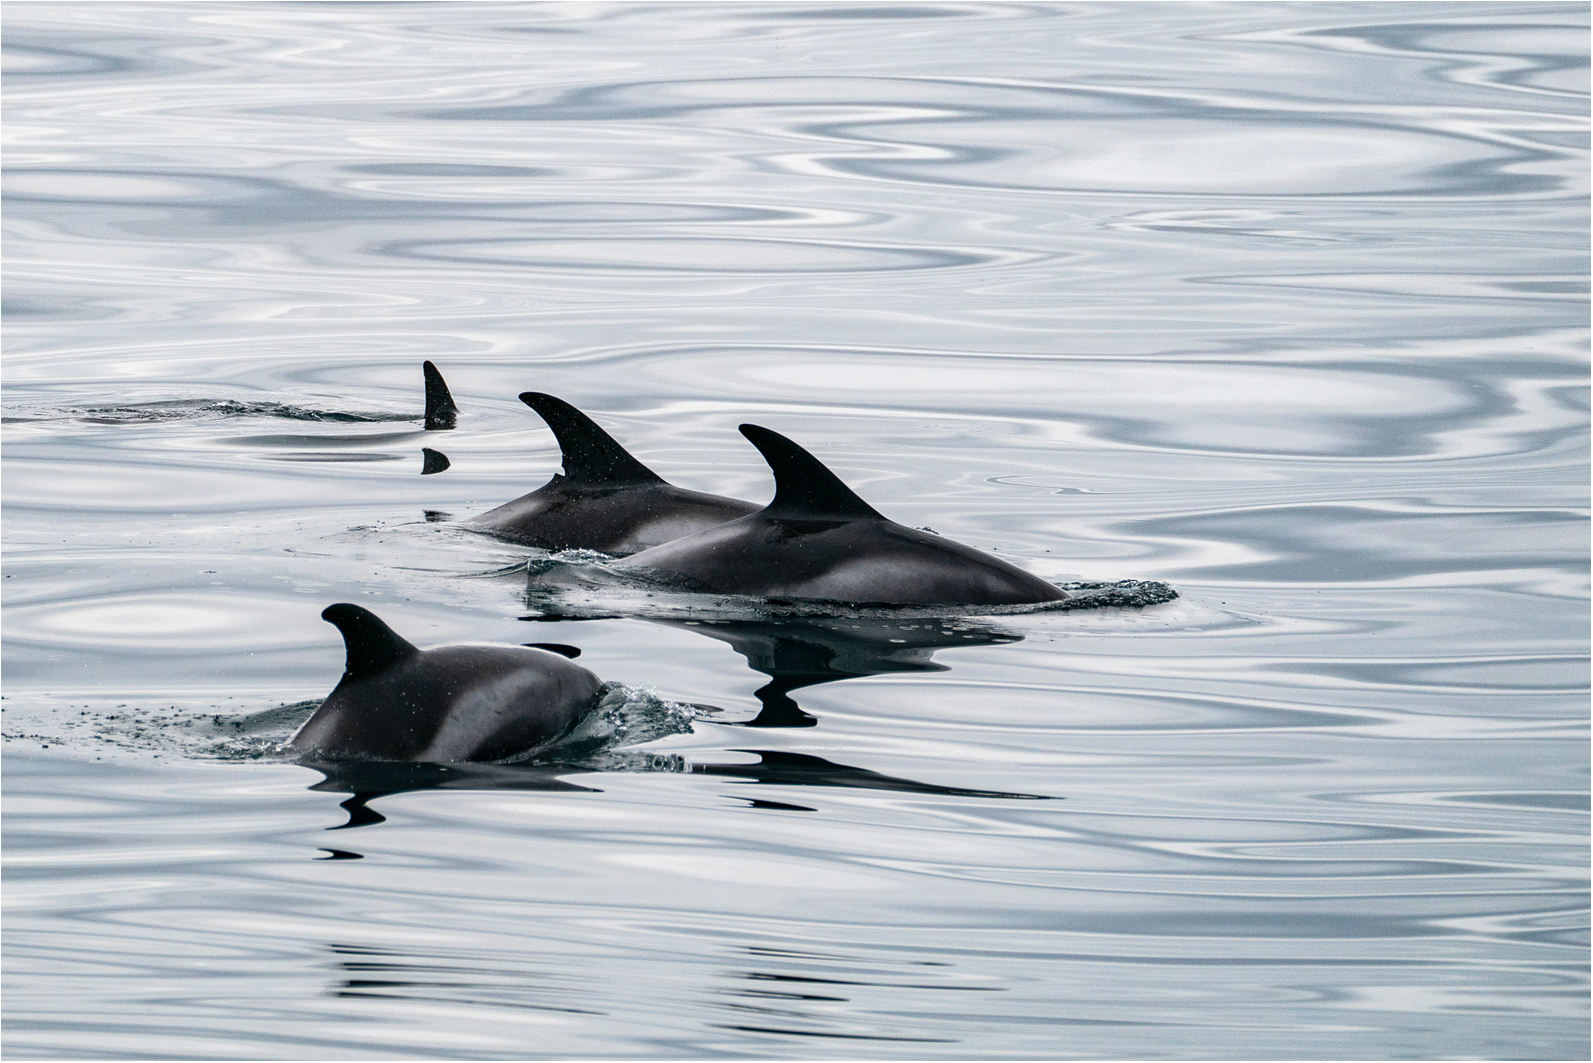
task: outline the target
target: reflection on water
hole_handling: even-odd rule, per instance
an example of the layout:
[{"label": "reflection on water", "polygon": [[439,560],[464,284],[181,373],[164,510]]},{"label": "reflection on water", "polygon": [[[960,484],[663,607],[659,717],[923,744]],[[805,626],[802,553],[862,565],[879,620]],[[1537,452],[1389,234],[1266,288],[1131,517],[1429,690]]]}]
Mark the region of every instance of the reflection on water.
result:
[{"label": "reflection on water", "polygon": [[451,467],[451,463],[447,456],[441,452],[431,448],[422,448],[423,462],[422,475],[429,475],[445,471]]},{"label": "reflection on water", "polygon": [[[395,794],[429,790],[492,790],[596,793],[601,789],[568,781],[571,774],[591,779],[591,773],[605,771],[691,773],[787,787],[833,787],[984,798],[1040,799],[1044,796],[951,787],[905,779],[832,762],[819,757],[786,751],[736,749],[728,752],[751,754],[760,758],[753,763],[697,763],[676,755],[606,754],[565,763],[557,761],[528,764],[417,764],[382,762],[342,762],[300,761],[325,776],[311,790],[353,795],[340,804],[348,815],[348,822],[327,829],[344,829],[386,822],[385,817],[369,807],[373,800]],[[762,798],[746,798],[752,807],[796,811],[817,811],[810,807]]]},{"label": "reflection on water", "polygon": [[348,821],[333,829],[343,829],[385,822],[385,817],[369,807],[371,801],[391,794],[440,789],[500,790],[534,790],[556,792],[594,792],[593,788],[581,786],[564,780],[558,767],[539,765],[426,764],[382,762],[319,762],[306,759],[305,765],[322,773],[324,779],[310,788],[317,791],[352,794],[341,806],[348,814]]},{"label": "reflection on water", "polygon": [[829,786],[972,797],[1016,799],[1044,799],[1042,795],[1009,793],[959,788],[923,783],[838,764],[810,755],[774,750],[734,750],[757,755],[760,759],[756,764],[691,764],[690,770],[697,773],[732,777],[761,783],[788,786]]},{"label": "reflection on water", "polygon": [[[1058,1058],[1586,1058],[1587,7],[1558,3],[245,4],[13,4],[5,7],[4,719],[6,804],[5,1051],[10,1058]],[[771,497],[769,471],[735,426],[761,422],[793,436],[893,521],[936,531],[1087,594],[1089,608],[994,617],[835,616],[596,585],[601,564],[555,562],[458,524],[546,482],[560,451],[515,396],[529,390],[568,398],[672,484],[756,502]],[[277,749],[337,679],[343,647],[317,615],[329,601],[368,603],[423,644],[471,640],[560,642],[628,696],[562,764],[304,767]],[[424,432],[420,365],[440,364],[460,413],[447,436]]]},{"label": "reflection on water", "polygon": [[829,620],[733,621],[652,621],[689,630],[730,644],[753,669],[770,677],[771,682],[755,692],[762,709],[745,727],[806,727],[818,722],[789,696],[793,690],[842,679],[894,672],[943,671],[948,666],[931,661],[935,649],[951,646],[1000,644],[1021,641],[1021,636],[1006,633],[975,622],[929,618],[906,620],[858,618]]}]

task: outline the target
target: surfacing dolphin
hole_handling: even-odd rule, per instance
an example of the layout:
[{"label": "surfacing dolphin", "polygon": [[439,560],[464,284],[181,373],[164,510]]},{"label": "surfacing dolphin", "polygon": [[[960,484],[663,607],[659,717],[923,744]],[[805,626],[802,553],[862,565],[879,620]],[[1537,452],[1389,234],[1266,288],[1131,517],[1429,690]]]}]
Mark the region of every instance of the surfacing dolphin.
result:
[{"label": "surfacing dolphin", "polygon": [[777,493],[766,508],[730,522],[633,555],[615,566],[620,570],[658,577],[693,591],[787,599],[820,600],[862,605],[957,605],[990,606],[1040,604],[1068,599],[1067,592],[998,558],[931,533],[905,527],[881,516],[808,452],[779,433],[745,423],[739,430],[760,450],[774,474]]},{"label": "surfacing dolphin", "polygon": [[545,419],[561,447],[563,472],[538,489],[475,518],[470,522],[506,539],[551,550],[590,549],[617,556],[635,553],[755,512],[759,506],[734,499],[688,490],[671,485],[632,456],[599,426],[566,402],[546,394],[527,392],[518,397]]},{"label": "surfacing dolphin", "polygon": [[502,760],[543,745],[569,732],[598,701],[602,691],[600,679],[559,652],[524,646],[480,643],[449,644],[422,651],[399,636],[369,610],[343,602],[326,607],[321,616],[341,631],[347,650],[346,669],[338,685],[288,743],[298,753],[331,760],[359,759],[440,763]]},{"label": "surfacing dolphin", "polygon": [[[275,403],[239,404],[235,403],[184,402],[173,404],[137,404],[113,409],[136,413],[148,406],[152,413],[172,407],[196,407],[202,410],[218,406],[239,407],[240,413],[267,413],[292,420],[359,424],[413,421],[413,414],[365,414],[312,410]],[[312,447],[366,447],[411,440],[421,433],[409,428],[402,431],[371,433],[361,431],[329,434],[277,434],[230,437],[227,441],[232,444],[301,448]],[[458,409],[441,374],[431,361],[424,361],[422,366],[425,390],[424,432],[452,430],[457,423]]]}]

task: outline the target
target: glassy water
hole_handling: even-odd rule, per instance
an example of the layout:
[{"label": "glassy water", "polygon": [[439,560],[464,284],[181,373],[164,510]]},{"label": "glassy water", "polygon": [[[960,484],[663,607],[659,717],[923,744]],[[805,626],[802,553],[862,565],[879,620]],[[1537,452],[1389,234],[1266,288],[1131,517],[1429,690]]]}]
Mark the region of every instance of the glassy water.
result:
[{"label": "glassy water", "polygon": [[[932,4],[11,4],[6,11],[5,713],[6,1050],[12,1058],[769,1057],[936,1058],[1586,1058],[1586,5],[1548,3]],[[459,522],[544,483],[559,456],[521,390],[572,401],[675,484],[762,501],[770,478],[736,424],[763,423],[809,446],[880,510],[1066,582],[1167,581],[1180,597],[1160,605],[1002,617],[699,617],[688,610],[536,622],[521,549],[468,532]],[[340,600],[368,604],[414,641],[566,642],[625,696],[584,761],[509,767],[308,768],[275,751],[340,674],[342,643],[317,613]],[[420,430],[420,360],[439,363],[463,412],[453,432]]]}]

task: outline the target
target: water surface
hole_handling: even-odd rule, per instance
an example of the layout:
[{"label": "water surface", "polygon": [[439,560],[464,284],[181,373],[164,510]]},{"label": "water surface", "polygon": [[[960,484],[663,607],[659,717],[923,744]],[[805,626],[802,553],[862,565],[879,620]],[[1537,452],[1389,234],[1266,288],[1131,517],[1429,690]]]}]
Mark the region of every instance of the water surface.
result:
[{"label": "water surface", "polygon": [[[21,1058],[1586,1058],[1586,6],[1553,3],[1071,4],[198,4],[20,3],[6,8],[5,712],[6,1053]],[[735,425],[761,423],[807,445],[886,515],[1001,555],[1055,582],[1166,581],[1180,596],[1161,605],[994,617],[635,616],[539,621],[520,566],[535,552],[471,534],[459,522],[539,485],[558,467],[551,435],[514,396],[546,390],[580,406],[673,483],[761,502],[771,482]],[[299,766],[274,750],[337,679],[343,648],[318,611],[335,600],[367,604],[414,641],[565,642],[631,699],[580,763],[467,768]],[[454,432],[422,432],[420,360],[440,365],[463,412]]]}]

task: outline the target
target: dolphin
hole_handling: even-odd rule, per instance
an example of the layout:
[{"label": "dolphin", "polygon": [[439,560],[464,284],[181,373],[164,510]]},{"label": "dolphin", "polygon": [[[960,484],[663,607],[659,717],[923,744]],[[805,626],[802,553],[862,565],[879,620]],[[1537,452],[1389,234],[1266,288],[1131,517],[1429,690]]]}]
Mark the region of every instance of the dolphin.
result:
[{"label": "dolphin", "polygon": [[[199,401],[159,404],[139,404],[111,409],[118,412],[143,413],[152,418],[163,419],[172,409],[227,407],[241,407],[240,413],[266,413],[291,419],[363,424],[371,422],[413,421],[413,414],[358,414],[313,411],[275,403],[245,404]],[[327,434],[277,434],[231,437],[226,440],[229,444],[299,448],[318,447],[366,447],[410,440],[421,434],[412,428],[396,432]],[[435,365],[429,360],[422,365],[425,390],[424,432],[452,430],[457,423],[458,409],[443,378]],[[335,454],[319,456],[324,460],[335,460]]]},{"label": "dolphin", "polygon": [[760,450],[774,474],[776,489],[773,501],[761,511],[632,555],[614,566],[617,570],[652,577],[695,591],[786,599],[808,599],[866,605],[996,606],[1038,604],[1067,600],[1067,592],[1005,561],[934,534],[902,526],[880,515],[807,451],[780,434],[755,425],[742,424],[739,431]]},{"label": "dolphin", "polygon": [[755,512],[759,506],[735,499],[688,490],[671,485],[632,456],[599,426],[566,402],[547,394],[527,392],[518,397],[546,420],[561,448],[563,471],[539,489],[489,511],[469,522],[505,539],[550,550],[588,549],[618,556],[635,553]]},{"label": "dolphin", "polygon": [[320,615],[342,632],[347,652],[346,669],[338,685],[291,739],[288,747],[301,754],[329,760],[355,759],[441,763],[504,760],[568,733],[599,700],[603,687],[596,675],[570,661],[562,651],[488,643],[461,643],[420,650],[398,635],[368,609],[341,602],[327,607]]}]

